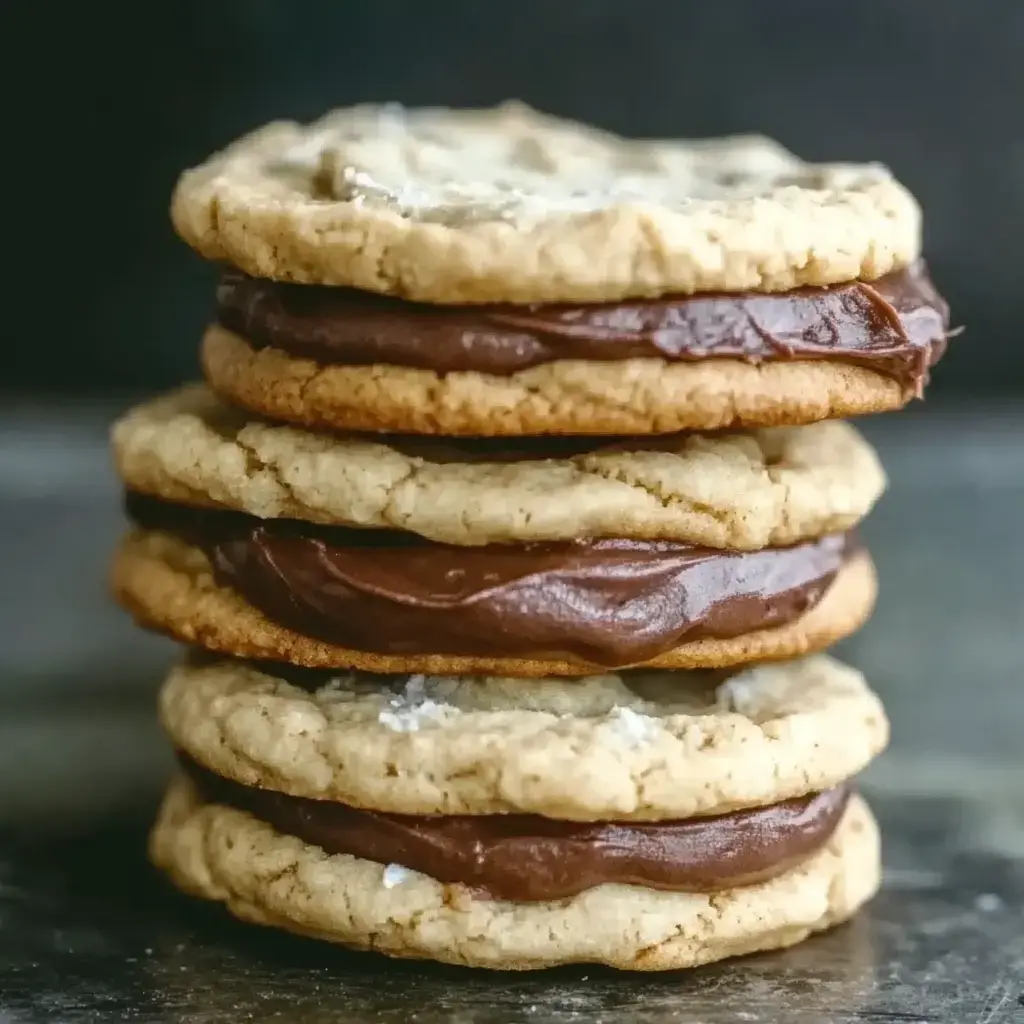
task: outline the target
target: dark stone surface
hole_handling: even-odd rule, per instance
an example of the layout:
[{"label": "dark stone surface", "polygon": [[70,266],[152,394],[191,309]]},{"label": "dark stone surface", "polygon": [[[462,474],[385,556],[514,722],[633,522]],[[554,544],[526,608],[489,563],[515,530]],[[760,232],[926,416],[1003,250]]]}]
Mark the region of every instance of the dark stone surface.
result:
[{"label": "dark stone surface", "polygon": [[881,563],[883,595],[875,619],[842,653],[866,671],[886,701],[895,728],[892,749],[867,774],[864,788],[880,815],[886,840],[886,884],[880,898],[852,924],[793,949],[675,975],[640,978],[591,968],[515,976],[397,963],[236,924],[216,909],[171,893],[145,864],[143,839],[171,761],[154,722],[152,698],[171,645],[139,635],[103,600],[103,565],[119,529],[117,491],[103,450],[104,409],[64,414],[11,410],[0,421],[0,860],[0,1022],[177,1021],[513,1022],[560,1021],[968,1021],[989,1024],[1024,1021],[1024,768],[1020,736],[1024,713],[1020,636],[1024,621],[1024,415],[991,406],[984,411],[924,409],[867,423],[893,478],[892,490],[863,531]]}]

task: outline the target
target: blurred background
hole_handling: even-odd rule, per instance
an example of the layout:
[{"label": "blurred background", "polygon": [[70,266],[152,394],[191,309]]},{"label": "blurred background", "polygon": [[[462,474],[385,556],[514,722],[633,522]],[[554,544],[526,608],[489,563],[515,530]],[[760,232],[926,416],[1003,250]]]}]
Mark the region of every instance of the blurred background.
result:
[{"label": "blurred background", "polygon": [[1019,336],[1024,298],[1018,254],[1024,229],[1023,5],[1015,0],[864,0],[852,4],[813,0],[629,0],[483,2],[479,0],[288,2],[237,0],[61,5],[58,25],[52,5],[7,0],[0,10],[0,75],[5,76],[7,159],[5,228],[19,248],[7,254],[3,387],[23,392],[124,393],[165,385],[193,373],[197,333],[210,309],[212,273],[171,235],[165,209],[177,174],[235,136],[277,116],[310,120],[331,106],[369,100],[476,106],[515,96],[555,113],[588,119],[623,133],[698,135],[755,130],[774,135],[806,158],[886,161],[920,198],[926,211],[928,255],[965,334],[937,376],[933,396],[991,393],[1024,387],[1024,347]]}]

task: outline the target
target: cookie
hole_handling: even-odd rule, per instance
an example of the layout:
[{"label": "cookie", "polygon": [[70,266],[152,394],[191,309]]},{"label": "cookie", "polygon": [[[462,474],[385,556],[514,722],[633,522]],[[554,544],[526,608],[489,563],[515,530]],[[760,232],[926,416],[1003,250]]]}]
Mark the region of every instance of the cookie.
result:
[{"label": "cookie", "polygon": [[[514,676],[586,675],[603,669],[584,657],[503,657],[442,653],[441,632],[424,625],[426,652],[389,654],[326,642],[275,621],[248,602],[238,591],[218,584],[205,551],[172,534],[153,530],[137,530],[124,539],[116,556],[112,576],[114,595],[139,623],[181,641],[240,658],[267,659],[315,668],[358,669],[380,673],[487,674]],[[787,659],[825,648],[857,630],[872,612],[877,590],[874,568],[866,551],[852,555],[813,607],[786,624],[723,638],[709,637],[685,642],[651,658],[627,659],[628,638],[602,635],[590,644],[605,643],[592,657],[607,654],[606,660],[668,668],[713,668],[754,661]],[[295,615],[296,598],[286,593],[282,567],[279,561],[271,568],[282,591],[275,604]],[[557,594],[558,610],[551,615],[556,627],[572,616],[572,608]],[[378,636],[388,625],[376,608],[367,614]],[[352,632],[370,637],[365,626],[355,619]],[[397,633],[394,646],[409,648],[408,637]],[[622,630],[637,634],[636,624],[622,623]],[[491,631],[495,647],[504,639],[500,632]],[[339,614],[353,621],[356,613],[340,609]],[[457,611],[451,633],[459,634]],[[325,598],[314,594],[310,600],[322,604]],[[308,577],[310,568],[296,570]]]},{"label": "cookie", "polygon": [[448,373],[393,365],[324,365],[271,348],[255,349],[246,340],[216,324],[208,327],[202,342],[202,365],[208,382],[221,396],[258,414],[312,428],[474,436],[658,434],[682,430],[802,424],[900,409],[916,392],[901,380],[868,367],[832,360],[753,363],[727,358],[693,362],[672,362],[655,358],[634,358],[611,362],[560,360],[504,376],[470,371]]},{"label": "cookie", "polygon": [[880,276],[917,258],[920,247],[920,212],[912,196],[880,165],[808,165],[771,140],[751,136],[699,141],[634,141],[509,104],[491,110],[461,111],[364,106],[336,111],[311,126],[276,122],[240,140],[179,178],[170,209],[177,232],[206,258],[231,264],[254,276],[294,282],[342,285],[438,303],[592,301],[708,291],[773,291]]},{"label": "cookie", "polygon": [[320,523],[400,529],[445,543],[468,545],[606,537],[679,540],[717,548],[753,549],[790,544],[853,527],[871,508],[885,487],[884,473],[873,450],[852,426],[837,421],[711,436],[688,434],[600,443],[578,439],[525,439],[519,443],[328,436],[253,420],[216,399],[207,388],[194,385],[135,408],[113,427],[113,444],[118,470],[129,489],[171,501],[239,510],[263,518],[292,518]]},{"label": "cookie", "polygon": [[877,891],[881,875],[878,829],[866,804],[855,796],[825,849],[772,881],[705,894],[660,892],[632,885],[601,885],[566,900],[526,904],[477,898],[460,887],[445,886],[425,876],[345,855],[329,856],[317,847],[280,833],[247,813],[219,804],[202,804],[191,785],[183,779],[172,784],[150,838],[150,857],[182,890],[225,904],[236,917],[361,949],[496,969],[533,969],[569,963],[599,963],[630,970],[663,970],[690,967],[722,958],[791,945],[813,933],[846,920]]},{"label": "cookie", "polygon": [[859,772],[887,744],[888,724],[881,704],[858,672],[820,654],[798,661],[753,667],[728,678],[709,672],[638,671],[570,679],[397,676],[337,674],[272,666],[262,669],[235,660],[188,662],[172,670],[159,696],[161,721],[175,746],[201,765],[226,778],[291,794],[401,814],[472,814],[531,813],[567,820],[653,820],[713,814],[768,804],[833,787]]}]

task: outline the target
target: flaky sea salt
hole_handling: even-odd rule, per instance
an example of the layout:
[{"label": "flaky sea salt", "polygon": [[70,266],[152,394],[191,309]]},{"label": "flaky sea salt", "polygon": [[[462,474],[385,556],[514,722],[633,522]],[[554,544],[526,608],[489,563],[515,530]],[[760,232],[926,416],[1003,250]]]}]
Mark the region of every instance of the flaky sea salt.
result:
[{"label": "flaky sea salt", "polygon": [[454,710],[449,705],[441,705],[429,699],[415,706],[390,708],[380,711],[378,715],[378,721],[383,725],[396,732],[415,732],[426,722],[443,722],[449,713]]},{"label": "flaky sea salt", "polygon": [[410,870],[398,864],[392,863],[387,865],[384,869],[382,877],[382,884],[385,889],[391,889],[403,883],[411,878],[413,874]]},{"label": "flaky sea salt", "polygon": [[449,705],[439,703],[427,697],[426,677],[422,675],[412,675],[406,681],[402,693],[390,699],[389,706],[378,713],[378,721],[388,728],[398,732],[415,732],[424,724],[429,722],[440,723],[453,714],[457,714],[459,710]]},{"label": "flaky sea salt", "polygon": [[754,714],[764,700],[772,678],[770,668],[760,667],[755,669],[749,669],[727,679],[716,688],[715,695],[717,707],[722,710],[730,710],[746,715]]},{"label": "flaky sea salt", "polygon": [[615,706],[608,714],[608,721],[617,734],[623,738],[627,744],[634,747],[652,741],[660,729],[660,725],[655,718],[634,711],[630,708],[623,706]]}]

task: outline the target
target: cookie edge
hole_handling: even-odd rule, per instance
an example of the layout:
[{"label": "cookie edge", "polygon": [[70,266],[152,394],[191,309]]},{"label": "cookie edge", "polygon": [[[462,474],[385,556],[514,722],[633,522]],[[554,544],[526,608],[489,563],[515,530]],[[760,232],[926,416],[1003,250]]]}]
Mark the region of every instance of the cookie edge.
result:
[{"label": "cookie edge", "polygon": [[[735,359],[710,359],[691,363],[643,357],[612,362],[557,361],[505,376],[466,371],[445,374],[410,367],[324,365],[274,349],[258,349],[225,328],[212,323],[203,334],[200,356],[206,381],[224,399],[262,416],[314,429],[376,431],[448,436],[619,435],[665,434],[683,430],[710,430],[795,425],[894,411],[905,407],[915,396],[914,389],[872,369],[838,360],[799,360],[754,364]],[[611,401],[608,394],[632,376],[637,380],[632,393]]]}]

